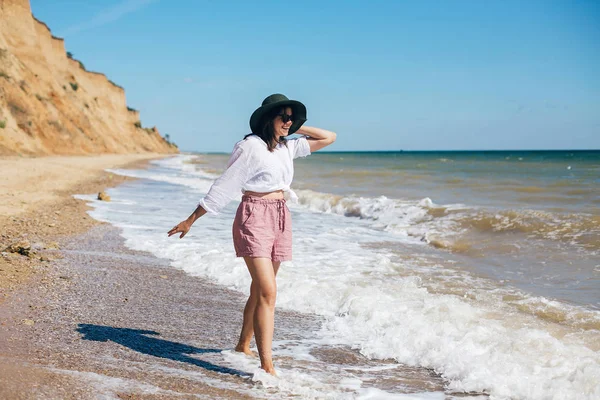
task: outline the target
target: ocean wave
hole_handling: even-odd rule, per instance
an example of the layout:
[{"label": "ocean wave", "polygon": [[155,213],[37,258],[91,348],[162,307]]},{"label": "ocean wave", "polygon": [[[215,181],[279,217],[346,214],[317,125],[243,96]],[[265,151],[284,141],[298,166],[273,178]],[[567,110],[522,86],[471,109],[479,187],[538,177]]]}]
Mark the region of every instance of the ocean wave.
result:
[{"label": "ocean wave", "polygon": [[[578,306],[569,305],[543,297],[521,295],[506,296],[502,297],[505,302],[514,306],[520,311],[527,313],[532,314],[541,319],[550,322],[568,326],[586,331],[600,332],[600,313],[596,311],[592,311]],[[600,350],[600,337],[597,337],[596,343],[592,343],[596,350]]]},{"label": "ocean wave", "polygon": [[300,204],[313,211],[329,213],[369,220],[375,228],[407,236],[416,238],[434,247],[463,252],[471,248],[471,241],[482,233],[490,234],[521,233],[534,237],[571,243],[593,251],[600,250],[600,216],[574,213],[563,214],[534,210],[489,210],[461,205],[437,205],[428,197],[415,201],[392,199],[382,196],[374,198],[351,196],[343,196],[306,190],[297,190]]},{"label": "ocean wave", "polygon": [[502,210],[494,212],[484,210],[461,215],[456,220],[462,228],[482,233],[494,233],[498,234],[521,233],[531,237],[553,240],[574,244],[588,250],[600,250],[600,216],[574,213],[563,214],[547,212],[536,210]]},{"label": "ocean wave", "polygon": [[450,206],[441,207],[437,205],[429,198],[424,198],[419,201],[406,201],[388,198],[384,196],[374,198],[351,196],[341,196],[309,190],[298,190],[299,204],[313,211],[336,214],[348,217],[354,217],[371,221],[374,228],[383,230],[410,237],[414,237],[420,240],[426,240],[426,234],[443,228],[444,222],[441,218],[435,226],[427,223],[432,221],[439,215],[443,214]]}]

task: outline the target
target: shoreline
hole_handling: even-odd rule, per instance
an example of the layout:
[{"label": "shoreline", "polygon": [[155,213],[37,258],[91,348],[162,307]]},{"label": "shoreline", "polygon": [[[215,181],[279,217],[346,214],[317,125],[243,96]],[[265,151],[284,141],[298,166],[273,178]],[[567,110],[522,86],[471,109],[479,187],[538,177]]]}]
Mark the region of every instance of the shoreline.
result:
[{"label": "shoreline", "polygon": [[[168,261],[126,247],[119,228],[94,220],[85,213],[89,208],[84,201],[75,200],[71,195],[43,212],[58,221],[52,228],[45,217],[24,226],[35,240],[56,240],[59,248],[39,248],[37,256],[48,258],[45,262],[19,255],[32,263],[32,273],[25,284],[17,285],[0,307],[0,397],[10,399],[42,398],[47,399],[137,398],[209,398],[234,399],[288,397],[276,388],[264,387],[253,381],[248,367],[238,370],[240,354],[231,354],[240,328],[245,297],[241,294],[171,267]],[[391,360],[369,360],[350,347],[324,345],[310,353],[317,363],[332,369],[350,367],[353,372],[357,366],[368,371],[386,364],[395,371],[393,381],[385,375],[386,368],[372,385],[393,391],[410,393],[445,391],[445,383],[440,376],[425,368],[400,365]],[[318,316],[277,309],[275,339],[284,342],[302,341],[304,333],[318,330],[321,321]],[[102,173],[100,178],[83,186],[74,186],[77,194],[94,193],[101,187],[115,186],[131,179]],[[290,370],[305,367],[283,352],[275,361]],[[13,227],[21,228],[26,215],[18,217]]]},{"label": "shoreline", "polygon": [[[202,380],[246,380],[248,392],[254,391],[251,377],[242,372],[199,359],[194,353],[217,353],[217,363],[222,349],[228,349],[238,333],[245,298],[241,295],[169,267],[168,263],[151,255],[127,249],[119,229],[89,216],[87,201],[74,199],[73,194],[94,194],[136,179],[105,172],[104,168],[146,168],[150,160],[163,157],[154,155],[149,157],[134,156],[134,160],[121,159],[116,163],[111,161],[74,180],[68,177],[60,183],[63,187],[41,201],[16,197],[12,203],[14,216],[0,211],[0,250],[25,238],[32,246],[29,255],[1,251],[0,256],[0,385],[0,399],[95,399],[99,397],[114,398],[200,398],[247,399],[259,397],[208,384]],[[197,301],[196,318],[187,320],[184,325],[171,321],[171,314],[181,312],[169,297],[160,296],[165,305],[156,308],[157,287],[165,284],[189,306],[191,292]],[[210,329],[197,326],[199,314],[213,324],[215,315],[224,314]],[[114,366],[102,360],[108,352],[116,356],[130,352]],[[92,158],[68,157],[47,157],[52,163],[78,159],[76,165]],[[208,329],[212,331],[205,339],[191,347],[197,333],[204,335]],[[164,373],[153,368],[164,359],[168,364]],[[37,164],[44,159],[22,159],[20,168],[32,160]],[[12,180],[27,183],[32,178],[30,169],[27,177]],[[126,307],[133,304],[142,308],[134,313]],[[134,300],[142,296],[148,296],[147,304]],[[16,160],[0,158],[1,166]],[[145,357],[145,365],[136,373],[140,360]],[[96,340],[95,335],[107,333],[108,338]],[[47,175],[45,169],[36,169],[39,176]],[[110,293],[124,288],[128,293]],[[9,187],[3,179],[1,189]],[[210,297],[210,304],[200,304]],[[0,198],[11,193],[6,189]],[[122,367],[122,363],[131,363],[130,367]],[[119,341],[124,334],[129,340]],[[96,273],[110,271],[100,277]],[[114,310],[106,310],[107,302]],[[38,190],[33,185],[28,191]],[[19,203],[27,205],[18,209]]]},{"label": "shoreline", "polygon": [[[232,351],[241,325],[246,296],[170,266],[169,262],[147,253],[126,248],[119,228],[106,224],[100,224],[65,241],[63,248],[54,251],[63,253],[63,258],[54,262],[45,279],[34,278],[35,285],[18,290],[4,305],[11,312],[0,320],[0,348],[7,349],[0,357],[0,398],[9,400],[37,398],[50,399],[143,398],[156,399],[187,398],[231,399],[277,398],[298,398],[298,394],[263,385],[253,379],[251,363],[258,369],[258,360]],[[399,365],[392,360],[369,360],[356,350],[344,346],[324,345],[309,354],[332,369],[361,367],[353,372],[360,377],[360,368],[381,370],[381,376],[371,384],[392,391],[412,393],[445,391],[445,381],[430,369]],[[277,309],[274,341],[289,342],[302,341],[301,331],[318,331],[321,321],[318,316]],[[292,359],[284,352],[274,358],[277,365],[303,369],[303,362]],[[395,378],[391,381],[385,371],[393,369]],[[242,371],[236,367],[241,358],[245,367]]]},{"label": "shoreline", "polygon": [[[220,365],[210,359],[213,353],[220,353],[234,339],[241,317],[243,296],[188,276],[185,272],[171,268],[167,262],[148,254],[127,249],[118,228],[102,222],[84,232],[64,239],[62,248],[51,252],[62,254],[62,258],[54,261],[44,276],[36,275],[31,285],[19,287],[3,306],[10,312],[0,321],[0,348],[7,349],[0,357],[0,397],[8,399],[49,398],[65,399],[126,398],[197,398],[247,399],[254,397],[204,383],[203,379],[222,380],[248,380],[241,372]],[[231,312],[240,313],[232,319]]]},{"label": "shoreline", "polygon": [[[79,382],[67,376],[60,376],[47,369],[32,365],[22,358],[8,357],[8,345],[12,340],[6,336],[6,330],[30,321],[16,318],[14,306],[6,303],[20,293],[25,293],[39,285],[52,285],[57,283],[57,277],[51,277],[62,257],[58,250],[65,241],[102,223],[86,215],[90,208],[84,201],[76,200],[73,194],[96,193],[134,179],[105,172],[106,168],[143,168],[152,160],[170,156],[163,154],[132,154],[128,155],[28,157],[0,156],[0,168],[3,172],[0,178],[0,261],[0,343],[4,342],[0,356],[0,393],[4,398],[27,399],[34,397],[39,398],[39,391],[42,387],[47,398],[78,398],[81,393]],[[5,251],[10,246],[25,240],[32,246],[27,255]],[[24,374],[28,377],[26,382],[20,379]]]},{"label": "shoreline", "polygon": [[[106,172],[106,168],[144,168],[152,160],[169,156],[157,154],[134,154],[130,155],[77,156],[59,156],[34,158],[0,157],[0,170],[4,171],[0,179],[0,262],[0,308],[5,299],[21,285],[26,285],[33,275],[40,273],[44,270],[43,265],[52,260],[54,256],[44,256],[45,251],[60,248],[59,242],[66,237],[81,233],[100,223],[87,215],[89,208],[85,202],[73,198],[73,194],[97,193],[134,179]],[[27,241],[31,247],[28,256],[5,250],[12,245],[17,245],[22,241]]]}]

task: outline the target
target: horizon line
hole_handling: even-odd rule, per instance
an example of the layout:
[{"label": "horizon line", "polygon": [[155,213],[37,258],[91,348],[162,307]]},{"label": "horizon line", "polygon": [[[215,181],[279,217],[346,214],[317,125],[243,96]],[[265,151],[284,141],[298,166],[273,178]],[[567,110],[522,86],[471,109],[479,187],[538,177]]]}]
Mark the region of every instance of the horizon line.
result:
[{"label": "horizon line", "polygon": [[[476,149],[470,150],[466,149],[456,150],[406,150],[402,149],[396,150],[343,150],[325,151],[319,150],[319,154],[348,153],[451,153],[484,152],[564,152],[600,152],[600,148],[596,149]],[[230,152],[224,151],[209,151],[187,150],[182,150],[180,154],[189,153],[212,154],[230,154]]]}]

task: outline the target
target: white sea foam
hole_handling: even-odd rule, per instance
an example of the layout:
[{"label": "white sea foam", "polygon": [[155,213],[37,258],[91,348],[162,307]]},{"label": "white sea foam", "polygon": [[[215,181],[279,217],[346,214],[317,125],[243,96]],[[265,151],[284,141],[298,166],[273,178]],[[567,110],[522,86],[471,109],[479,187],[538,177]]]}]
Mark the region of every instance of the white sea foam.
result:
[{"label": "white sea foam", "polygon": [[[430,200],[410,204],[384,198],[346,201],[316,200],[319,196],[301,191],[302,206],[292,208],[294,216],[294,261],[283,265],[278,280],[278,306],[322,316],[325,322],[313,341],[314,345],[336,344],[349,346],[372,358],[394,359],[403,364],[431,368],[444,377],[448,390],[490,393],[492,399],[600,399],[600,354],[586,345],[582,337],[564,327],[559,335],[552,329],[552,324],[520,311],[502,301],[498,293],[487,294],[476,278],[469,282],[475,296],[454,294],[453,280],[440,278],[439,285],[448,284],[448,290],[431,290],[438,275],[453,273],[448,263],[420,264],[418,257],[399,259],[384,249],[371,248],[367,244],[375,242],[398,242],[397,247],[410,254],[416,246],[385,226],[404,227],[408,237],[412,225],[427,218],[427,208],[434,206]],[[222,215],[200,220],[185,240],[167,239],[165,233],[175,221],[188,214],[200,187],[189,182],[196,172],[178,169],[175,159],[169,159],[171,172],[164,163],[157,166],[166,169],[160,175],[150,169],[147,178],[188,187],[179,191],[180,200],[161,204],[159,214],[143,199],[172,188],[155,188],[142,182],[113,189],[109,193],[114,198],[128,201],[106,203],[94,201],[92,216],[122,227],[127,246],[171,259],[173,266],[194,275],[206,277],[222,285],[247,293],[251,281],[242,260],[234,258],[230,232],[235,206],[231,204]],[[345,377],[298,373],[283,370],[281,375],[288,378],[271,385],[265,381],[265,389],[311,397],[327,389],[340,396],[351,389],[357,398],[386,398],[376,389],[363,387]],[[443,398],[441,393],[412,395],[421,398]],[[314,393],[302,392],[309,383],[318,390]],[[340,218],[350,210],[361,218]],[[374,229],[374,224],[382,222],[385,229]],[[151,223],[156,229],[140,229]],[[197,174],[197,180],[207,180]]]},{"label": "white sea foam", "polygon": [[[436,219],[429,213],[430,209],[439,208],[430,198],[424,198],[419,201],[414,201],[391,199],[384,196],[374,198],[351,196],[341,196],[307,190],[298,190],[299,203],[312,211],[337,214],[349,217],[355,217],[369,221],[372,228],[391,232],[408,238],[412,238],[416,241],[427,242],[427,235],[450,229],[455,229],[454,222],[449,219]],[[452,205],[445,208],[459,209],[462,205]]]},{"label": "white sea foam", "polygon": [[408,394],[393,394],[387,393],[375,388],[370,388],[360,392],[356,398],[358,400],[445,400],[446,398],[445,394],[442,392],[416,393]]}]

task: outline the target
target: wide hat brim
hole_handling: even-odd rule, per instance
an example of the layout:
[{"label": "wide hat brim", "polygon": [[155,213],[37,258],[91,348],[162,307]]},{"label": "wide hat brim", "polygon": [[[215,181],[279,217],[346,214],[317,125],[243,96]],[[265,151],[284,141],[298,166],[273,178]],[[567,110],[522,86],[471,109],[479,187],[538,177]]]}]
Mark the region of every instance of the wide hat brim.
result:
[{"label": "wide hat brim", "polygon": [[266,98],[260,107],[253,112],[250,119],[250,128],[253,133],[257,133],[260,128],[260,122],[264,115],[267,115],[275,109],[284,107],[288,107],[292,108],[292,113],[294,117],[294,121],[289,130],[289,135],[294,133],[307,121],[307,111],[305,105],[298,101],[289,99],[285,96],[281,94],[275,94]]}]

